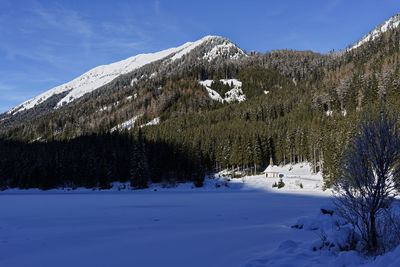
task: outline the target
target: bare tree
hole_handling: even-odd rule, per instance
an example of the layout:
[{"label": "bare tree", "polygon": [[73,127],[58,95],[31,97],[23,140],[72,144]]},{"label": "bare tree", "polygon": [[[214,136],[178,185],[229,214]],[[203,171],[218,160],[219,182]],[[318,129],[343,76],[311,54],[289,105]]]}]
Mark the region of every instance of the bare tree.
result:
[{"label": "bare tree", "polygon": [[342,171],[342,177],[335,183],[335,191],[336,193],[335,202],[339,215],[348,220],[360,234],[364,244],[364,249],[371,254],[383,253],[386,244],[381,244],[388,238],[382,235],[386,230],[381,229],[387,223],[384,215],[390,213],[393,199],[400,176],[400,131],[397,125],[397,114],[390,114],[386,111],[381,111],[379,116],[368,115],[362,123],[358,132],[346,150],[343,162]]}]

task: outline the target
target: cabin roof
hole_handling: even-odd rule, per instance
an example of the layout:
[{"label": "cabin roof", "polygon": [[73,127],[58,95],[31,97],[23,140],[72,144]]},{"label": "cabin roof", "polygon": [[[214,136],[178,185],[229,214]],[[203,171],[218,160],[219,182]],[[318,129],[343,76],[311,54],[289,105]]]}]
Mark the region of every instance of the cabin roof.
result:
[{"label": "cabin roof", "polygon": [[276,172],[280,172],[280,168],[279,167],[275,165],[273,166],[269,165],[265,170],[264,172],[266,173],[269,172],[267,173]]}]

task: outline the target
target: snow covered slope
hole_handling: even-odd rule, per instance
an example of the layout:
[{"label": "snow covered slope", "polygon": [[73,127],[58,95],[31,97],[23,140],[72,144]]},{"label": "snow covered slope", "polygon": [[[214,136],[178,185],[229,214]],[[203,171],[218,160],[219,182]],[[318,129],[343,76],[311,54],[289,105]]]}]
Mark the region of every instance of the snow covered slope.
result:
[{"label": "snow covered slope", "polygon": [[139,117],[140,116],[134,116],[134,117],[114,127],[110,130],[111,133],[118,130],[119,131],[121,131],[125,129],[129,130],[129,129],[133,128],[136,122]]},{"label": "snow covered slope", "polygon": [[209,44],[209,48],[204,53],[201,58],[206,59],[209,61],[216,58],[215,51],[219,52],[219,56],[223,52],[229,53],[235,48],[236,53],[230,56],[231,59],[237,59],[245,54],[244,52],[228,40],[217,36],[207,36],[195,42],[188,42],[178,47],[164,50],[156,53],[140,54],[118,62],[107,65],[99,66],[87,72],[75,79],[69,82],[56,87],[38,96],[23,103],[7,112],[9,114],[15,114],[22,111],[30,109],[44,102],[55,95],[66,94],[62,99],[57,102],[55,108],[59,108],[109,83],[119,76],[133,71],[151,63],[161,60],[163,64],[169,64],[184,57],[198,47],[204,44]]},{"label": "snow covered slope", "polygon": [[347,50],[351,50],[359,47],[365,43],[373,40],[380,36],[383,33],[391,29],[398,27],[400,24],[400,13],[399,13],[378,26],[370,32],[364,36]]}]

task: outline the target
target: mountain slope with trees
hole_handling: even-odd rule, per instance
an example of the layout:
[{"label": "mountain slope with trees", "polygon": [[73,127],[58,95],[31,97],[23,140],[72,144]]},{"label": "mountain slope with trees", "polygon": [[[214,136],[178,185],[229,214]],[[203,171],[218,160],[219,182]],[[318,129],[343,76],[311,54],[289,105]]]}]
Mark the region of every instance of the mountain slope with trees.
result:
[{"label": "mountain slope with trees", "polygon": [[[217,46],[200,46],[186,54],[178,63],[163,65],[158,62],[152,63],[130,73],[122,75],[106,85],[85,95],[60,109],[52,109],[63,95],[55,96],[46,103],[29,111],[17,113],[15,117],[6,114],[0,115],[1,150],[4,157],[0,162],[0,176],[3,186],[42,187],[48,188],[68,184],[105,187],[113,180],[129,180],[129,161],[133,156],[129,149],[138,140],[142,140],[138,150],[148,159],[148,182],[192,180],[199,185],[205,174],[223,169],[240,170],[244,172],[255,172],[267,164],[272,156],[275,163],[284,164],[307,161],[312,163],[315,171],[323,171],[326,186],[331,186],[340,174],[340,163],[344,149],[354,134],[363,111],[377,109],[383,105],[390,109],[398,110],[400,103],[400,27],[391,28],[356,48],[324,55],[308,51],[279,50],[263,54],[253,53],[246,55],[229,41],[218,37],[215,41]],[[209,93],[198,81],[236,79],[242,83],[242,90],[247,99],[243,102],[221,103],[210,98]],[[65,161],[75,166],[77,173],[57,175],[58,164],[53,159],[61,146],[67,155],[72,155],[78,151],[95,151],[85,159],[66,156]],[[131,130],[110,133],[112,128],[135,118],[135,122]],[[81,180],[79,172],[96,168],[88,183]],[[35,157],[38,153],[43,158],[48,174],[40,175],[34,170],[43,170],[42,163]],[[22,173],[45,177],[46,182],[30,178],[25,182]],[[106,161],[111,167],[91,166],[88,162]],[[224,93],[231,88],[215,83],[214,89]],[[10,171],[8,162],[18,162],[26,166],[14,166]],[[149,126],[145,124],[158,118],[161,123]],[[79,162],[88,163],[85,167],[78,166]],[[132,82],[135,77],[149,76]],[[66,177],[61,180],[53,180],[53,177]],[[118,171],[108,169],[119,165]],[[220,53],[215,53],[215,47],[221,48]],[[17,159],[23,154],[26,161]],[[157,75],[149,77],[156,69]]]}]

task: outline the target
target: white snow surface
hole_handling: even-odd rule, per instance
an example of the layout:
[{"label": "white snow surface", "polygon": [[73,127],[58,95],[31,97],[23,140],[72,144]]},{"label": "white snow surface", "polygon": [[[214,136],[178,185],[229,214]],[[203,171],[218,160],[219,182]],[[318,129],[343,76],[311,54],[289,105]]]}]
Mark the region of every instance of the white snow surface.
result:
[{"label": "white snow surface", "polygon": [[333,113],[333,111],[332,110],[328,110],[324,113],[326,113],[326,115],[331,117]]},{"label": "white snow surface", "polygon": [[242,87],[242,82],[236,79],[221,79],[220,82],[221,82],[226,85],[226,84],[231,85],[233,85],[233,87],[240,88]]},{"label": "white snow surface", "polygon": [[221,79],[220,82],[227,84],[233,87],[232,89],[225,93],[224,97],[222,97],[219,93],[214,90],[210,88],[212,84],[213,80],[209,80],[199,81],[199,83],[205,87],[211,99],[217,101],[230,103],[236,101],[241,102],[246,100],[246,97],[243,92],[241,88],[242,86],[242,82],[236,79]]},{"label": "white snow surface", "polygon": [[220,95],[219,93],[212,89],[208,87],[205,87],[207,91],[209,96],[212,100],[220,102],[224,102],[224,100]]},{"label": "white snow surface", "polygon": [[134,117],[112,128],[111,129],[110,131],[111,133],[115,131],[121,131],[125,129],[129,130],[130,129],[133,127],[134,127],[136,120],[141,116],[137,115],[139,116],[134,116]]},{"label": "white snow surface", "polygon": [[199,83],[205,87],[207,91],[210,98],[215,101],[224,102],[224,100],[220,95],[219,93],[212,89],[210,87],[213,81],[214,80],[205,80],[203,81],[199,81]]},{"label": "white snow surface", "polygon": [[[171,62],[180,58],[205,42],[215,38],[221,38],[217,36],[207,36],[195,42],[188,42],[181,46],[164,50],[156,53],[140,54],[121,61],[106,65],[99,66],[87,72],[73,80],[49,90],[36,97],[25,102],[15,107],[7,112],[9,114],[13,114],[30,109],[55,95],[67,92],[69,93],[57,103],[56,108],[59,108],[65,104],[67,104],[100,87],[109,83],[117,77],[130,72],[150,63],[166,58],[172,55]],[[135,78],[131,80],[131,86],[139,80]],[[157,76],[157,73],[153,73],[151,77]]]},{"label": "white snow surface", "polygon": [[152,120],[143,125],[140,126],[143,127],[148,126],[155,125],[159,124],[160,120],[160,119],[161,118],[157,117]]},{"label": "white snow surface", "polygon": [[0,205],[0,266],[39,266],[43,267],[98,266],[203,266],[259,266],[400,266],[400,248],[374,259],[362,257],[355,252],[340,251],[336,248],[321,248],[320,232],[325,231],[328,240],[337,245],[344,244],[349,231],[348,225],[335,215],[322,214],[320,208],[332,209],[331,192],[320,189],[321,174],[312,174],[310,164],[299,164],[292,166],[278,166],[285,175],[283,181],[289,185],[293,179],[300,179],[305,186],[302,190],[298,186],[286,186],[281,189],[272,189],[271,184],[274,180],[263,175],[251,176],[231,180],[220,173],[214,179],[206,178],[204,187],[196,188],[190,183],[180,184],[171,188],[156,184],[145,190],[130,190],[128,184],[115,183],[112,189],[103,191],[80,188],[76,190],[64,189],[41,191],[37,189],[23,190],[12,189],[0,192],[0,201],[7,205]]},{"label": "white snow surface", "polygon": [[174,55],[171,59],[174,61],[174,60],[182,58],[183,56],[187,54],[200,45],[206,41],[208,41],[214,38],[216,36],[207,36],[199,40],[194,42],[190,42],[186,43],[182,46],[183,48],[183,49]]},{"label": "white snow surface", "polygon": [[397,14],[378,26],[370,32],[364,36],[347,50],[351,50],[359,47],[365,43],[373,40],[380,36],[383,33],[391,29],[393,29],[399,26],[400,24],[400,14]]},{"label": "white snow surface", "polygon": [[133,86],[136,82],[137,84],[138,79],[137,78],[133,78],[135,79],[132,79],[130,85]]},{"label": "white snow surface", "polygon": [[298,240],[291,238],[284,241],[276,248],[255,259],[249,261],[245,266],[250,267],[259,267],[266,266],[270,267],[283,266],[312,266],[331,267],[342,266],[353,267],[357,266],[372,267],[389,266],[391,267],[400,266],[400,246],[385,254],[375,258],[363,255],[353,250],[347,251],[348,244],[353,231],[351,225],[341,218],[336,215],[334,207],[332,203],[326,202],[319,207],[334,213],[332,214],[323,214],[321,209],[315,212],[314,216],[302,216],[291,227],[297,231],[309,233],[309,238],[304,240]]},{"label": "white snow surface", "polygon": [[[232,43],[226,41],[222,44],[214,46],[212,49],[203,56],[203,59],[205,59],[210,62],[215,59],[219,57],[218,56],[222,54],[226,54],[230,53],[230,51],[237,48],[237,46]],[[244,51],[243,51],[239,49],[235,54],[230,55],[230,59],[234,59],[232,60],[238,59],[242,56],[247,56]]]}]

